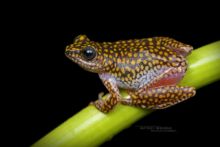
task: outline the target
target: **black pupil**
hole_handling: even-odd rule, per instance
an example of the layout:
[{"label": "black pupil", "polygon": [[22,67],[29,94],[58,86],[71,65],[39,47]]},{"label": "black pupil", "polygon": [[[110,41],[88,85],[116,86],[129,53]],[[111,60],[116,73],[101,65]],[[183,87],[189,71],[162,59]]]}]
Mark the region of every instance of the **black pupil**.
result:
[{"label": "black pupil", "polygon": [[88,60],[90,60],[94,58],[96,54],[95,50],[91,47],[86,47],[83,51],[83,53],[84,57]]}]

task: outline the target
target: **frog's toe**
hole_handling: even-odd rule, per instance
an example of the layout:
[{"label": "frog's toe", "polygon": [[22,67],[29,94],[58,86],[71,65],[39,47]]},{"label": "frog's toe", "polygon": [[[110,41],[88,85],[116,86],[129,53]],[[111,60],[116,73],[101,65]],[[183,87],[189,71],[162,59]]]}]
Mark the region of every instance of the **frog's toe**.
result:
[{"label": "frog's toe", "polygon": [[98,99],[101,100],[104,95],[104,92],[100,92],[98,95]]},{"label": "frog's toe", "polygon": [[94,105],[94,102],[93,101],[88,104],[90,105]]},{"label": "frog's toe", "polygon": [[98,95],[98,99],[101,100],[107,100],[111,98],[111,94],[106,94],[106,96],[104,96],[104,92],[100,92]]}]

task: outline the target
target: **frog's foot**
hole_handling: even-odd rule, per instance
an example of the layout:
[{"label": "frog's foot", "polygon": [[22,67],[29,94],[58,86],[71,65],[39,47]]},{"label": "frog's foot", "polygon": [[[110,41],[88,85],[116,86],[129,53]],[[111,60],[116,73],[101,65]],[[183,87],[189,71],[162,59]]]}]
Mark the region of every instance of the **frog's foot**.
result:
[{"label": "frog's foot", "polygon": [[162,87],[158,87],[147,89],[148,90],[141,92],[143,93],[133,92],[129,92],[129,95],[132,97],[128,99],[121,99],[120,103],[127,105],[132,105],[144,108],[153,109],[163,109],[169,107],[185,100],[195,95],[196,92],[194,88],[192,87],[174,86],[160,86]]},{"label": "frog's foot", "polygon": [[113,97],[110,95],[106,96],[108,97],[104,99],[102,99],[102,97],[104,93],[102,94],[101,92],[99,95],[99,100],[98,100],[94,102],[89,103],[92,104],[100,111],[104,113],[108,113],[109,111],[113,109],[113,107],[117,104],[118,100],[117,98]]}]

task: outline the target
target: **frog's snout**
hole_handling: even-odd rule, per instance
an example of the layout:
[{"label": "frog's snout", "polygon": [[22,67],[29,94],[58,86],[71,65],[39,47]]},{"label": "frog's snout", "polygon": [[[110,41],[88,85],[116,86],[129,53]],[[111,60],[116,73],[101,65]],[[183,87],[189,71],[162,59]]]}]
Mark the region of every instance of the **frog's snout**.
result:
[{"label": "frog's snout", "polygon": [[65,50],[65,54],[68,58],[72,58],[78,55],[80,52],[79,50],[71,50],[67,49]]}]

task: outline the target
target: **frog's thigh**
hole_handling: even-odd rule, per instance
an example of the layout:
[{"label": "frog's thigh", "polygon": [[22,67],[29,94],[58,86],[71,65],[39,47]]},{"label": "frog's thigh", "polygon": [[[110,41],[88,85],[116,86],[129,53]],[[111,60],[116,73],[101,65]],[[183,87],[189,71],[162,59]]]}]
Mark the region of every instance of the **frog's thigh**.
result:
[{"label": "frog's thigh", "polygon": [[161,109],[169,107],[185,100],[195,95],[195,89],[192,87],[174,86],[160,86],[162,87],[157,87],[148,89],[142,92],[143,93],[133,92],[129,92],[129,93],[131,97],[130,99],[122,99],[121,102],[122,104],[129,105],[140,106],[138,107],[153,109]]}]

